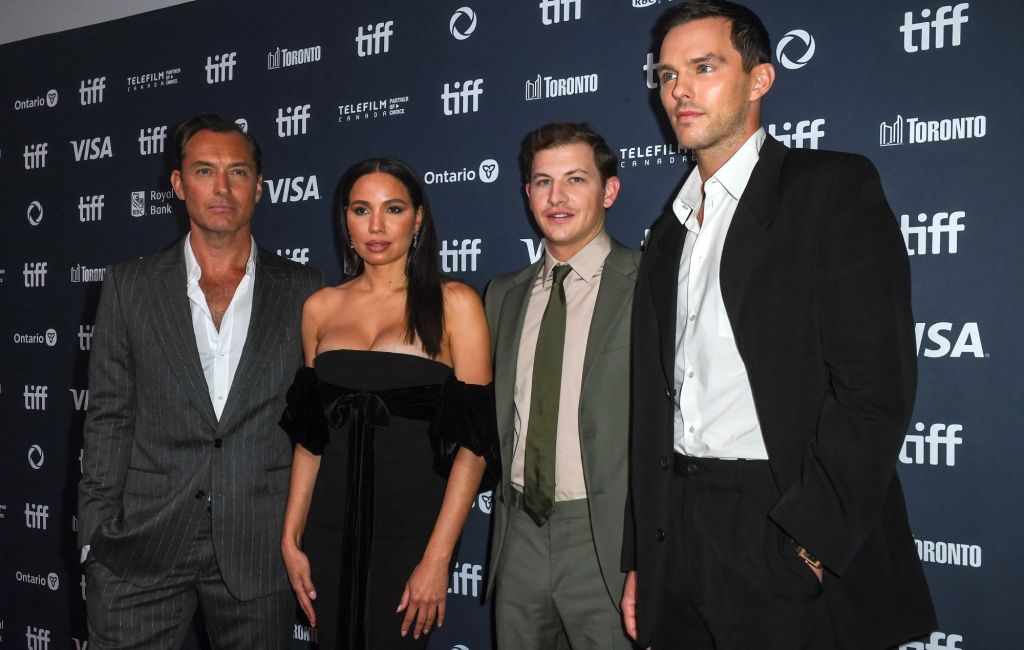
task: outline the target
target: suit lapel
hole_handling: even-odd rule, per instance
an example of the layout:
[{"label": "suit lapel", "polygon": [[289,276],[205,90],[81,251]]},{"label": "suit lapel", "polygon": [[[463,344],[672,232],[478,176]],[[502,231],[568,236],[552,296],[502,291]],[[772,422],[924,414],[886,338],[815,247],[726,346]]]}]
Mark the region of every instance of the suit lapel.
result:
[{"label": "suit lapel", "polygon": [[600,285],[588,335],[582,374],[581,386],[585,388],[587,380],[594,366],[595,360],[604,349],[606,340],[615,326],[625,319],[629,319],[629,312],[632,304],[631,293],[635,279],[635,268],[629,276],[629,271],[623,268],[622,260],[629,255],[629,251],[613,240],[611,250],[606,258],[602,272]]},{"label": "suit lapel", "polygon": [[720,282],[724,304],[735,333],[737,324],[741,322],[740,315],[752,274],[758,269],[759,263],[771,242],[770,227],[777,214],[779,175],[788,149],[769,136],[765,140],[759,153],[759,158],[738,204],[724,243],[720,271]]},{"label": "suit lapel", "polygon": [[199,413],[211,426],[216,427],[217,420],[210,397],[196,344],[187,289],[187,281],[183,250],[184,241],[179,241],[164,253],[157,271],[155,290],[148,292],[149,307],[153,314],[152,325],[153,331],[168,361],[168,365],[177,378],[184,391]]},{"label": "suit lapel", "polygon": [[504,476],[510,476],[513,446],[515,409],[514,395],[518,354],[523,325],[530,294],[530,290],[543,262],[543,258],[538,262],[531,265],[515,276],[512,285],[503,297],[499,317],[498,329],[499,335],[495,352],[495,389],[497,397],[497,416],[500,432],[505,432],[500,441]]},{"label": "suit lapel", "polygon": [[660,218],[665,222],[664,231],[658,239],[657,244],[648,248],[647,254],[650,258],[649,280],[658,326],[662,368],[667,386],[674,386],[674,375],[676,336],[677,298],[679,263],[687,231],[670,208]]}]

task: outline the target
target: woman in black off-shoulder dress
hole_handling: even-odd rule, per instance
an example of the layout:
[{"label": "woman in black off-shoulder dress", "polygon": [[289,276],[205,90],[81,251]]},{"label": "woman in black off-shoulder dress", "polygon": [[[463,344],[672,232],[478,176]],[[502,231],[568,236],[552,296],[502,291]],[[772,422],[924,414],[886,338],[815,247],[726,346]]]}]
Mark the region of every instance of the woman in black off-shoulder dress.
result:
[{"label": "woman in black off-shoulder dress", "polygon": [[341,181],[341,233],[352,278],[340,286],[325,288],[308,299],[303,311],[302,332],[307,367],[300,370],[290,391],[282,425],[296,444],[281,550],[299,603],[316,627],[320,647],[328,649],[426,648],[429,630],[443,621],[450,567],[461,531],[488,464],[496,468],[497,449],[488,335],[482,305],[473,288],[441,278],[437,266],[437,241],[426,197],[414,171],[396,159],[372,159],[350,167]]}]

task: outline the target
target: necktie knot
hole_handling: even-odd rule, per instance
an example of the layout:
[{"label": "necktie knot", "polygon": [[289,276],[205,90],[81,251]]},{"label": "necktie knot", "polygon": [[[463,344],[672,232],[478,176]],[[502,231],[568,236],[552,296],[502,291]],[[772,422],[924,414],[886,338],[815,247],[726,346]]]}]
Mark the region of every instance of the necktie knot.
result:
[{"label": "necktie knot", "polygon": [[561,286],[568,275],[572,268],[569,264],[556,264],[552,270],[553,280],[554,286]]}]

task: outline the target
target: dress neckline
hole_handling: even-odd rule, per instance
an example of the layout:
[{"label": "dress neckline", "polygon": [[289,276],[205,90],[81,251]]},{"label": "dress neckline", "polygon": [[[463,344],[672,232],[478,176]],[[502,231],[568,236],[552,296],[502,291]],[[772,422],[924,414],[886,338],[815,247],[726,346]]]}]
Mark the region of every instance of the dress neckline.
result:
[{"label": "dress neckline", "polygon": [[314,367],[315,369],[317,359],[324,355],[338,353],[363,354],[386,355],[394,357],[402,357],[411,359],[415,359],[432,364],[436,364],[448,370],[453,370],[453,368],[442,362],[422,356],[406,353],[381,350],[368,350],[340,348],[319,351],[314,358]]}]

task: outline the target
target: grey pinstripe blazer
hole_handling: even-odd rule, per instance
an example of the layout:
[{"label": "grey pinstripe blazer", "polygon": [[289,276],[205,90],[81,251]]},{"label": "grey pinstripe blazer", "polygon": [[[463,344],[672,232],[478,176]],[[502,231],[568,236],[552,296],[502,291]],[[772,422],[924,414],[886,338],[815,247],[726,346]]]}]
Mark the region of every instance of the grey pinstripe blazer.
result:
[{"label": "grey pinstripe blazer", "polygon": [[79,545],[91,545],[90,555],[118,575],[139,585],[157,584],[185,552],[211,497],[213,542],[225,584],[235,597],[246,600],[290,587],[278,549],[291,464],[291,445],[277,423],[284,406],[284,393],[303,362],[300,332],[301,309],[305,299],[322,284],[321,274],[261,249],[257,249],[252,314],[246,341],[220,421],[215,416],[195,342],[187,293],[182,240],[164,252],[107,269],[95,321],[89,372],[90,397],[84,433],[83,475],[79,492]]}]

